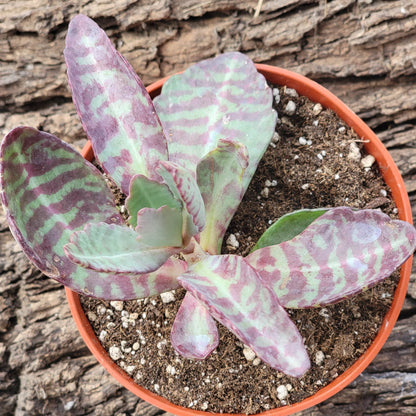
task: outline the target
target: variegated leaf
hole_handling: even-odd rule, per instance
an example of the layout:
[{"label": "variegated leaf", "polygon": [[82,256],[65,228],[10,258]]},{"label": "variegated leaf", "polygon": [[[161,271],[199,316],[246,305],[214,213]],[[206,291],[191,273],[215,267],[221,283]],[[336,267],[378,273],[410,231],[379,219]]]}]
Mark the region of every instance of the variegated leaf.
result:
[{"label": "variegated leaf", "polygon": [[231,52],[197,63],[182,73],[169,78],[164,85],[161,93],[154,101],[155,107],[168,137],[169,159],[193,171],[201,158],[217,147],[218,140],[225,138],[243,143],[247,147],[249,155],[249,165],[244,174],[243,187],[246,189],[273,134],[276,121],[276,113],[272,108],[272,93],[263,76],[258,73],[252,61],[241,53]]},{"label": "variegated leaf", "polygon": [[302,232],[316,219],[329,209],[305,209],[296,211],[286,214],[280,218],[267,229],[258,240],[252,251],[265,247],[278,244],[282,242],[290,240]]},{"label": "variegated leaf", "polygon": [[101,273],[81,267],[70,261],[64,253],[64,245],[68,243],[72,233],[83,228],[85,224],[106,221],[112,224],[122,224],[123,220],[115,206],[112,195],[98,170],[68,145],[52,135],[27,127],[18,127],[10,132],[3,140],[0,151],[0,171],[1,199],[4,206],[11,231],[27,256],[42,272],[79,293],[108,300],[126,300],[149,296],[177,288],[178,284],[176,277],[187,270],[186,262],[171,258],[155,272],[149,274],[131,275]]},{"label": "variegated leaf", "polygon": [[22,247],[25,253],[43,273],[81,292],[87,285],[88,274],[81,273],[77,266],[68,260],[64,253],[63,247],[68,241],[73,231],[81,229],[85,224],[102,221],[110,223],[121,224],[123,220],[116,209],[112,194],[98,170],[87,161],[71,147],[54,136],[28,127],[17,127],[4,138],[1,148],[1,173],[2,201],[6,210],[11,231]]},{"label": "variegated leaf", "polygon": [[203,158],[197,166],[197,181],[205,205],[206,217],[206,224],[200,236],[200,244],[203,249],[212,254],[217,254],[221,251],[222,240],[228,226],[244,195],[244,189],[242,184],[244,171],[248,164],[248,156],[246,147],[240,143],[221,139],[218,142],[218,147]]},{"label": "variegated leaf", "polygon": [[176,315],[172,328],[171,335],[171,342],[175,350],[184,357],[190,359],[195,359],[200,360],[206,358],[218,345],[219,336],[215,322],[206,308],[196,299],[192,296],[190,292],[187,292]]},{"label": "variegated leaf", "polygon": [[290,241],[256,250],[247,257],[246,261],[258,272],[262,279],[275,293],[284,307],[291,308],[304,308],[325,305],[353,295],[373,285],[388,276],[412,254],[416,246],[416,230],[410,223],[392,219],[384,213],[374,210],[363,210],[355,211],[345,206],[329,210],[317,219],[302,233]]},{"label": "variegated leaf", "polygon": [[208,256],[193,265],[188,272],[178,278],[180,284],[202,303],[206,306],[212,316],[224,325],[255,352],[258,357],[275,369],[295,377],[300,377],[309,369],[310,363],[302,339],[296,327],[287,314],[272,291],[264,286],[256,271],[240,256],[227,255],[223,256]]},{"label": "variegated leaf", "polygon": [[205,224],[205,210],[204,203],[193,173],[189,170],[180,166],[172,162],[161,161],[158,172],[165,182],[177,200],[182,200],[185,208],[184,217],[184,239],[189,238],[201,231]]},{"label": "variegated leaf", "polygon": [[[187,263],[174,257],[170,257],[162,266],[152,273],[132,275],[133,274],[115,274],[109,275],[112,279],[106,278],[105,282],[105,286],[101,283],[103,290],[103,294],[96,293],[97,296],[105,300],[133,300],[152,296],[179,288],[177,277],[182,274],[187,270]],[[99,277],[106,274],[102,273],[97,273],[94,275]],[[95,281],[91,279],[91,285],[94,286]]]},{"label": "variegated leaf", "polygon": [[181,203],[173,195],[166,184],[150,179],[142,175],[137,175],[132,178],[130,185],[129,195],[126,199],[126,206],[130,215],[129,222],[135,228],[137,224],[137,213],[143,208],[159,208],[165,205],[178,210],[181,210]]},{"label": "variegated leaf", "polygon": [[127,61],[116,51],[106,35],[95,22],[83,15],[78,15],[71,20],[68,31],[64,53],[68,69],[68,76],[73,98],[84,128],[91,141],[95,155],[105,171],[127,196],[131,178],[138,173],[155,179],[154,169],[159,160],[167,160],[167,144],[160,122],[150,98],[143,84]]},{"label": "variegated leaf", "polygon": [[[147,241],[144,239],[138,240],[139,235],[136,231],[124,225],[120,225],[103,223],[94,223],[85,225],[84,230],[78,231],[71,235],[70,242],[64,246],[64,250],[69,259],[83,267],[101,272],[120,273],[132,273],[136,274],[152,272],[159,268],[170,256],[178,251],[172,247],[163,247],[152,245],[153,241]],[[179,226],[179,242],[181,242],[181,226]]]}]

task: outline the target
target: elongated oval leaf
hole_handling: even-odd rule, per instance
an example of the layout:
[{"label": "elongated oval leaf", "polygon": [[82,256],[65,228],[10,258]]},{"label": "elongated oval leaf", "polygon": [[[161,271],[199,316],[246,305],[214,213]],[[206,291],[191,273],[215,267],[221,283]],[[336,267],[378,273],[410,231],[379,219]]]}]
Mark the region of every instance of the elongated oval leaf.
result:
[{"label": "elongated oval leaf", "polygon": [[196,299],[192,296],[190,292],[187,292],[176,315],[172,328],[171,335],[171,341],[174,348],[179,354],[186,358],[200,360],[204,359],[211,354],[214,349],[218,346],[219,337],[217,328],[215,322],[206,308]]},{"label": "elongated oval leaf", "polygon": [[68,70],[68,77],[74,101],[84,128],[91,141],[95,155],[105,171],[123,191],[128,196],[130,179],[136,174],[142,174],[151,178],[155,178],[154,168],[160,159],[167,160],[167,146],[160,122],[150,98],[143,84],[127,61],[115,50],[107,36],[94,21],[83,15],[79,15],[73,18],[69,26],[64,53]]},{"label": "elongated oval leaf", "polygon": [[218,140],[225,138],[243,143],[247,147],[249,156],[249,165],[244,174],[243,187],[246,189],[273,134],[276,121],[276,113],[272,108],[272,93],[263,76],[258,73],[253,63],[241,53],[231,52],[197,63],[182,73],[169,78],[164,85],[161,93],[154,101],[155,107],[165,130],[169,136],[169,159],[193,171],[199,160],[217,147]]},{"label": "elongated oval leaf", "polygon": [[[164,264],[169,257],[178,251],[171,247],[156,247],[138,240],[139,235],[132,229],[126,226],[113,224],[102,223],[86,224],[83,230],[75,232],[71,235],[70,242],[64,246],[65,252],[69,259],[83,267],[101,272],[122,273],[132,273],[136,274],[152,272]],[[179,239],[181,230],[179,226]]]},{"label": "elongated oval leaf", "polygon": [[111,192],[98,170],[85,160],[71,147],[54,136],[28,127],[18,127],[10,132],[1,143],[1,196],[12,232],[26,254],[41,271],[76,290],[82,290],[85,284],[84,277],[78,279],[77,267],[68,260],[62,248],[68,241],[73,231],[80,229],[87,223],[102,221],[110,223],[121,224],[123,220],[116,209]]},{"label": "elongated oval leaf", "polygon": [[103,221],[113,224],[122,224],[123,220],[116,209],[111,193],[101,175],[95,167],[85,160],[71,147],[54,136],[28,127],[18,127],[10,132],[3,140],[0,150],[0,172],[1,198],[12,233],[28,257],[42,272],[79,293],[108,300],[126,300],[155,295],[178,287],[177,277],[187,269],[187,262],[171,258],[154,273],[135,275],[101,273],[81,267],[70,261],[64,253],[64,245],[68,243],[72,233],[83,228],[85,224]]},{"label": "elongated oval leaf", "polygon": [[219,139],[217,148],[206,155],[199,163],[197,167],[197,181],[205,205],[206,217],[206,224],[200,236],[200,244],[202,248],[212,254],[219,254],[221,247],[223,237],[231,220],[241,201],[244,194],[244,189],[242,184],[244,171],[248,165],[248,156],[246,147],[239,143],[228,140]]},{"label": "elongated oval leaf", "polygon": [[329,210],[317,219],[302,233],[290,241],[256,250],[245,259],[255,268],[263,280],[275,293],[284,307],[291,308],[303,308],[326,305],[353,295],[373,285],[388,276],[412,254],[416,246],[416,230],[410,223],[394,220],[378,210],[363,210],[355,211],[345,206]]},{"label": "elongated oval leaf", "polygon": [[165,205],[178,210],[181,210],[181,203],[173,195],[166,184],[150,179],[142,175],[137,175],[132,178],[130,185],[129,197],[126,200],[126,206],[130,215],[129,222],[135,228],[137,224],[137,213],[143,208],[153,208],[157,209]]},{"label": "elongated oval leaf", "polygon": [[252,251],[265,247],[282,243],[282,242],[290,240],[302,232],[316,219],[327,211],[329,209],[305,209],[292,212],[285,215],[280,218],[267,229],[258,240]]},{"label": "elongated oval leaf", "polygon": [[295,377],[300,377],[309,369],[310,363],[302,339],[296,327],[271,290],[264,286],[256,271],[240,256],[227,255],[225,256],[208,256],[192,266],[190,270],[178,278],[180,284],[202,303],[206,306],[212,316],[224,325],[255,352],[258,357],[275,369]]}]

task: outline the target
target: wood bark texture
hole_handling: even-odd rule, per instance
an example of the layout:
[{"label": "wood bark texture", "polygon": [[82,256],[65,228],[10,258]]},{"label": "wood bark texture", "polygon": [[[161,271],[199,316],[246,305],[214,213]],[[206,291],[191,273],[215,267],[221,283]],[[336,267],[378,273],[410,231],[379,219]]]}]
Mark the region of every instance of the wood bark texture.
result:
[{"label": "wood bark texture", "polygon": [[[100,24],[146,83],[184,69],[193,63],[226,51],[239,50],[249,55],[254,61],[277,65],[309,76],[328,88],[346,103],[373,128],[391,152],[403,175],[416,213],[416,5],[413,0],[264,0],[259,14],[255,17],[258,0],[72,0],[63,2],[56,0],[0,0],[0,128],[4,134],[17,125],[29,125],[52,133],[80,148],[86,139],[72,102],[67,83],[63,55],[64,39],[70,19],[77,13],[87,14]],[[123,415],[148,416],[169,414],[138,399],[112,379],[90,354],[79,335],[70,315],[63,288],[31,267],[8,230],[4,214],[0,213],[0,413],[6,415]],[[414,268],[405,305],[395,329],[384,348],[367,370],[349,386],[331,399],[299,414],[303,416],[416,415],[416,270]]]}]

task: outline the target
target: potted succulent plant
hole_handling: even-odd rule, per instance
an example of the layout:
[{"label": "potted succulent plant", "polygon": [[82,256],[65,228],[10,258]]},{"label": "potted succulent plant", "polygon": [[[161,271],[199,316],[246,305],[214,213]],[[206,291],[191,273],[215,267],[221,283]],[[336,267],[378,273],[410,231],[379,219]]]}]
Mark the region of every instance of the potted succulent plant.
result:
[{"label": "potted succulent plant", "polygon": [[[126,197],[127,220],[119,213],[104,175],[69,146],[54,136],[28,127],[17,127],[4,138],[1,147],[1,196],[11,231],[30,260],[47,275],[66,285],[71,308],[81,333],[98,360],[129,389],[150,402],[175,414],[199,414],[193,410],[174,405],[135,384],[131,378],[114,364],[100,345],[80,307],[78,293],[108,300],[123,300],[143,298],[182,287],[187,291],[172,328],[171,341],[176,351],[189,359],[204,359],[218,346],[217,320],[229,329],[265,363],[274,369],[299,378],[308,370],[310,362],[303,340],[285,309],[322,306],[355,294],[387,277],[410,257],[416,246],[416,231],[409,222],[392,219],[378,210],[353,210],[346,207],[299,211],[285,216],[271,226],[247,257],[220,254],[222,239],[273,133],[277,116],[271,105],[272,93],[261,72],[269,82],[296,88],[300,93],[333,109],[363,137],[370,140],[368,149],[385,169],[385,180],[390,185],[402,219],[410,220],[408,201],[398,172],[385,150],[368,128],[326,90],[291,73],[259,65],[257,69],[249,59],[240,53],[229,53],[200,63],[184,72],[154,85],[151,91],[157,95],[163,83],[163,91],[153,102],[142,83],[125,59],[115,50],[102,30],[90,18],[80,15],[72,20],[67,37],[65,55],[72,94],[84,128],[91,142],[95,160]],[[274,414],[288,414],[314,404],[340,389],[364,368],[366,364],[359,364],[318,395],[296,405],[283,407]],[[403,267],[399,296],[390,313],[389,325],[370,349],[369,356],[373,356],[385,340],[398,313],[410,270],[410,262]],[[83,153],[92,160],[90,148]]]}]

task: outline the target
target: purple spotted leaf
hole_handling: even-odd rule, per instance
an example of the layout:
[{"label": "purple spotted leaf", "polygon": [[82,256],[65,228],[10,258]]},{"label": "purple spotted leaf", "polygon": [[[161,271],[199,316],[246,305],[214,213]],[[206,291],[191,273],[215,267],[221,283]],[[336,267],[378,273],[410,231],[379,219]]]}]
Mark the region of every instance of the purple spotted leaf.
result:
[{"label": "purple spotted leaf", "polygon": [[218,147],[206,155],[197,165],[197,181],[205,205],[206,217],[206,224],[200,236],[200,244],[203,249],[212,254],[217,254],[221,251],[222,240],[228,226],[244,195],[243,178],[244,171],[248,165],[248,156],[246,147],[240,143],[221,139],[218,142]]},{"label": "purple spotted leaf", "polygon": [[246,257],[246,261],[258,272],[262,279],[274,292],[283,306],[289,308],[305,308],[330,304],[360,292],[387,277],[405,261],[414,252],[416,245],[416,230],[410,223],[392,219],[378,210],[363,210],[355,211],[345,206],[329,210],[317,219],[304,231],[290,241],[256,250]]},{"label": "purple spotted leaf", "polygon": [[191,171],[172,162],[162,161],[157,171],[164,180],[176,199],[182,201],[184,206],[184,239],[189,238],[201,231],[204,227],[205,223],[205,211],[204,202],[193,174]]},{"label": "purple spotted leaf", "polygon": [[73,98],[84,128],[91,141],[95,155],[105,171],[123,191],[128,196],[130,179],[137,174],[142,174],[156,180],[155,167],[159,160],[167,160],[167,144],[160,122],[150,98],[143,84],[130,65],[115,49],[103,30],[92,19],[79,14],[70,21],[64,53],[68,70],[68,78]]},{"label": "purple spotted leaf", "polygon": [[176,315],[171,332],[171,343],[175,350],[185,358],[201,360],[209,356],[214,349],[218,346],[219,338],[218,331],[215,322],[206,307],[201,304],[190,292],[187,292]]},{"label": "purple spotted leaf", "polygon": [[258,73],[252,61],[242,53],[233,52],[220,55],[215,58],[202,61],[194,65],[181,74],[173,76],[166,81],[159,96],[154,99],[155,107],[168,137],[169,160],[194,171],[200,159],[217,147],[218,140],[226,138],[240,142],[247,147],[249,156],[249,165],[244,173],[243,186],[246,189],[273,134],[277,116],[272,107],[272,93],[263,76]]},{"label": "purple spotted leaf", "polygon": [[189,270],[178,278],[179,282],[186,289],[208,309],[212,316],[225,326],[254,351],[258,357],[275,369],[295,377],[301,377],[310,367],[309,359],[304,346],[302,338],[297,329],[273,292],[265,286],[257,273],[242,257],[233,255],[215,256],[211,255],[192,265]]},{"label": "purple spotted leaf", "polygon": [[[86,224],[83,230],[71,234],[70,242],[64,246],[65,253],[69,259],[83,267],[101,272],[122,273],[132,273],[136,274],[152,272],[159,268],[172,255],[179,251],[173,247],[157,245],[148,230],[141,234],[124,225],[101,223]],[[181,242],[181,223],[175,231],[177,236],[168,236],[170,230],[165,230],[166,241],[173,242],[174,237],[179,246]],[[148,221],[154,220],[158,226],[157,216],[161,211],[150,209],[144,209],[153,214],[148,216]],[[161,243],[165,242],[161,237]],[[173,239],[169,241],[169,237]]]},{"label": "purple spotted leaf", "polygon": [[130,185],[129,195],[126,199],[126,207],[130,215],[128,222],[135,228],[137,224],[137,213],[143,208],[159,208],[165,205],[178,210],[181,210],[182,204],[173,195],[166,184],[150,179],[142,175],[137,175],[132,178]]}]

